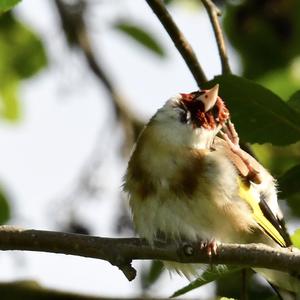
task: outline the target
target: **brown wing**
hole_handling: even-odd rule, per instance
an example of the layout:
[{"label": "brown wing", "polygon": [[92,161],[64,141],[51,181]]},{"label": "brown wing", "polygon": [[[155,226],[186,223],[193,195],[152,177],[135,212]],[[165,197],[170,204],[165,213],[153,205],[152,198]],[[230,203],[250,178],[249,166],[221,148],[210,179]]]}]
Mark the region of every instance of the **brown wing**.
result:
[{"label": "brown wing", "polygon": [[[231,162],[233,163],[239,172],[242,177],[247,178],[249,174],[249,170],[245,163],[244,162],[238,155],[233,152],[232,151],[226,141],[218,137],[215,137],[214,142],[212,146],[214,149],[218,150],[222,149]],[[257,160],[250,155],[251,154],[246,153],[246,154],[251,165],[255,170],[259,171],[262,167],[257,161]]]},{"label": "brown wing", "polygon": [[[283,218],[276,215],[271,210],[265,198],[264,193],[260,192],[260,198],[259,205],[261,210],[263,214],[271,223],[277,230],[281,235],[285,241],[286,245],[287,246],[293,245],[292,244],[291,240],[286,228]],[[243,179],[248,180],[249,178],[249,169],[241,158],[231,150],[227,142],[220,138],[216,137],[213,144],[213,148],[216,150],[222,150],[228,158],[234,165]],[[248,158],[251,165],[254,169],[260,172],[265,173],[262,165],[258,163],[258,161],[249,154],[247,153]]]}]

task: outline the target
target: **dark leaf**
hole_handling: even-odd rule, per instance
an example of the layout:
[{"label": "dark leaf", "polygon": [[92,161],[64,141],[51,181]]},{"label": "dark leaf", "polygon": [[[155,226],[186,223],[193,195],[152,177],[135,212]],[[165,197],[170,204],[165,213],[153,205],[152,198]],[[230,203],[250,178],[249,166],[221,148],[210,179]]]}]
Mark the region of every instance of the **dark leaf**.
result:
[{"label": "dark leaf", "polygon": [[141,283],[143,290],[147,290],[149,288],[158,280],[164,269],[163,263],[160,261],[152,261],[149,269],[145,270],[142,274],[141,279]]},{"label": "dark leaf", "polygon": [[[290,209],[290,213],[294,216],[298,217],[299,219],[300,215],[300,193],[294,193],[287,196],[285,197],[285,201],[288,205]],[[279,195],[280,197],[280,192]]]},{"label": "dark leaf", "polygon": [[219,266],[213,266],[202,274],[201,277],[192,282],[186,286],[176,291],[171,297],[177,297],[195,289],[228,275],[241,270],[242,268],[243,267],[218,265]]},{"label": "dark leaf", "polygon": [[234,75],[224,75],[215,77],[212,81],[207,83],[204,87],[212,87],[215,83],[220,83],[220,95],[230,109],[232,119],[236,126],[242,140],[251,143],[271,143],[275,145],[287,145],[300,140],[300,115],[276,95],[269,90],[254,82]]},{"label": "dark leaf", "polygon": [[280,189],[280,194],[282,197],[286,197],[294,194],[300,192],[300,165],[296,165],[290,169],[283,175],[278,179],[278,181]]},{"label": "dark leaf", "polygon": [[292,108],[300,113],[300,90],[296,92],[290,97],[290,98],[288,102],[287,102],[290,107],[292,107]]},{"label": "dark leaf", "polygon": [[300,16],[300,2],[296,0],[286,1],[272,1],[271,6],[269,1],[258,1],[247,0],[239,1],[239,5],[228,5],[224,21],[224,26],[230,41],[240,55],[244,69],[244,75],[248,78],[257,78],[275,69],[286,67],[295,57],[299,56],[300,48],[298,39],[300,31],[300,22],[298,21]]},{"label": "dark leaf", "polygon": [[240,271],[230,274],[230,276],[225,276],[221,278],[216,281],[216,296],[225,296],[231,299],[241,299],[244,294],[243,285],[246,290],[248,299],[263,300],[268,300],[274,295],[273,291],[269,285],[266,281],[264,282],[259,274],[257,276],[253,276],[255,273],[250,269],[244,269]]},{"label": "dark leaf", "polygon": [[1,189],[0,190],[0,225],[2,225],[6,223],[10,218],[11,215],[9,203],[9,200],[5,192]]},{"label": "dark leaf", "polygon": [[165,52],[161,45],[160,44],[153,35],[153,34],[144,28],[143,28],[139,25],[134,24],[126,21],[127,22],[119,22],[114,25],[115,29],[129,37],[157,55],[161,57],[165,57]]},{"label": "dark leaf", "polygon": [[12,8],[22,0],[0,0],[0,13],[6,12],[7,11],[11,9]]},{"label": "dark leaf", "polygon": [[299,217],[300,215],[300,187],[299,183],[300,173],[300,166],[299,164],[294,166],[287,171],[281,176],[278,178],[279,192],[279,197],[285,199],[293,215]]}]

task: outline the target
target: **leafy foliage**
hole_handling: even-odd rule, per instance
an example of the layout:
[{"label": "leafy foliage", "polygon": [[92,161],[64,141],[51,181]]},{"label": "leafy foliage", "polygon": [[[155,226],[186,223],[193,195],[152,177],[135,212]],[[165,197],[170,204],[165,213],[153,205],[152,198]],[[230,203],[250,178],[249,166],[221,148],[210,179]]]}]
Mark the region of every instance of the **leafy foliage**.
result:
[{"label": "leafy foliage", "polygon": [[6,12],[7,11],[11,9],[12,8],[22,0],[0,0],[0,13]]},{"label": "leafy foliage", "polygon": [[254,143],[271,143],[275,145],[287,145],[295,142],[300,139],[300,114],[289,106],[276,95],[269,90],[254,82],[234,75],[224,75],[215,77],[211,82],[206,84],[206,87],[210,87],[217,83],[220,83],[220,94],[231,111],[231,116],[236,126],[243,141]]},{"label": "leafy foliage", "polygon": [[197,279],[192,282],[186,286],[176,291],[171,297],[177,297],[209,283],[219,279],[223,277],[236,272],[242,269],[241,267],[232,266],[216,265],[207,270]]},{"label": "leafy foliage", "polygon": [[270,1],[248,0],[240,3],[240,5],[228,5],[224,22],[224,26],[231,43],[240,54],[244,68],[244,75],[249,78],[257,78],[275,69],[282,68],[289,64],[292,59],[300,54],[300,45],[298,40],[300,31],[299,12],[300,14],[300,2],[296,0],[286,1]]},{"label": "leafy foliage", "polygon": [[148,50],[160,57],[164,57],[165,55],[165,51],[157,40],[153,35],[152,33],[151,33],[140,25],[137,25],[132,23],[128,21],[124,22],[117,22],[114,26],[115,29],[129,37],[144,47]]},{"label": "leafy foliage", "polygon": [[10,120],[18,119],[19,115],[18,88],[21,80],[25,79],[33,75],[46,65],[46,61],[47,61],[43,46],[40,40],[33,32],[16,20],[14,16],[10,13],[6,13],[0,17],[0,75],[1,79],[0,84],[0,100],[2,103],[0,112],[3,117]]}]

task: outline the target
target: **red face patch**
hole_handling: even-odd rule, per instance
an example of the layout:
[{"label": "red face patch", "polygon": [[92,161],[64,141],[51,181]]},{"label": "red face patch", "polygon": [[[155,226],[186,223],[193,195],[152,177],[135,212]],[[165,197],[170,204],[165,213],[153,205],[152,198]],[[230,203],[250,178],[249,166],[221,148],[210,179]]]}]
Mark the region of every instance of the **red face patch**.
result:
[{"label": "red face patch", "polygon": [[189,94],[181,94],[182,98],[182,102],[191,115],[191,119],[195,127],[203,127],[207,129],[213,129],[219,124],[223,124],[229,117],[229,112],[225,105],[224,101],[219,97],[218,98],[213,108],[206,112],[205,111],[204,104],[197,98],[204,93],[200,91],[196,91],[198,92],[193,92]]}]

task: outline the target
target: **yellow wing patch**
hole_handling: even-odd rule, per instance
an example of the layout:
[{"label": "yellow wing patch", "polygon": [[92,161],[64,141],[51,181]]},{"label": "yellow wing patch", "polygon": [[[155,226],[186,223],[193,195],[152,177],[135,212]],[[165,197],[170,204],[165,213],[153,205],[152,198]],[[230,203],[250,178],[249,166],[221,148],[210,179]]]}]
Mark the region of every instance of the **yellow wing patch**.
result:
[{"label": "yellow wing patch", "polygon": [[239,181],[239,193],[240,197],[246,201],[250,206],[253,212],[253,216],[255,220],[270,236],[275,241],[281,246],[285,248],[286,244],[283,238],[276,228],[274,227],[270,221],[266,218],[261,210],[259,205],[257,201],[255,200],[255,196],[253,193],[251,185],[249,186],[244,183],[240,178]]}]

